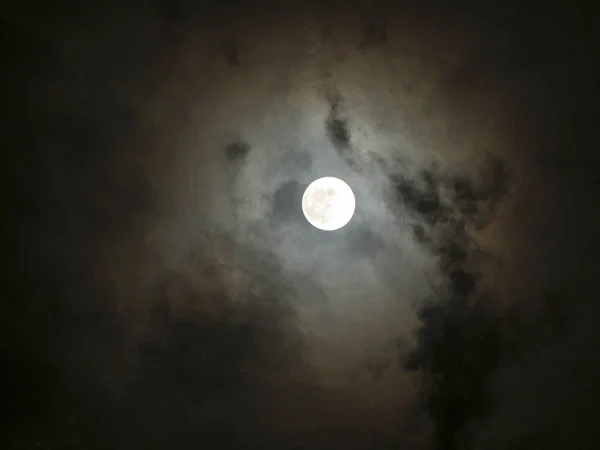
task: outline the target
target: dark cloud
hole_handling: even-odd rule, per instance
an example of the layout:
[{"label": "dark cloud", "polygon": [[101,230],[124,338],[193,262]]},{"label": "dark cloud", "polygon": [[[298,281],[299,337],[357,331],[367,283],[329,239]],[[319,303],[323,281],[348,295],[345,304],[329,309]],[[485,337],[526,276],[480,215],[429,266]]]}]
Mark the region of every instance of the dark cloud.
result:
[{"label": "dark cloud", "polygon": [[442,204],[438,194],[435,190],[436,186],[428,186],[425,190],[421,190],[409,181],[400,179],[395,182],[396,188],[402,202],[406,205],[409,210],[413,210],[430,225],[435,225],[441,220],[447,220],[448,216],[448,212]]},{"label": "dark cloud", "polygon": [[341,152],[347,150],[350,146],[350,133],[348,127],[347,122],[339,117],[340,100],[338,95],[334,95],[329,99],[330,107],[329,115],[325,124],[327,129],[328,135],[336,149]]},{"label": "dark cloud", "polygon": [[274,218],[281,220],[294,220],[298,221],[303,219],[302,206],[302,196],[306,187],[295,181],[290,181],[277,188],[273,195],[272,202],[272,213]]},{"label": "dark cloud", "polygon": [[334,146],[337,150],[341,152],[347,150],[350,146],[350,140],[347,122],[338,118],[334,117],[334,114],[328,118],[326,126],[331,140]]},{"label": "dark cloud", "polygon": [[486,387],[486,381],[497,365],[505,344],[504,339],[491,313],[472,308],[465,304],[464,298],[447,299],[443,304],[425,307],[421,313],[422,327],[419,332],[419,346],[416,352],[410,355],[406,362],[408,369],[427,371],[426,386],[421,394],[424,407],[435,425],[435,437],[438,447],[444,449],[457,448],[457,438],[469,421],[482,416],[491,409],[491,396]]},{"label": "dark cloud", "polygon": [[243,161],[247,156],[251,149],[249,144],[243,141],[229,143],[225,147],[225,154],[228,161],[232,162],[236,162]]},{"label": "dark cloud", "polygon": [[328,116],[325,122],[325,127],[328,137],[337,153],[344,162],[352,169],[358,170],[358,163],[356,159],[355,150],[352,146],[351,137],[351,133],[349,119],[342,116],[341,107],[341,98],[337,92],[328,96],[328,100],[330,109]]},{"label": "dark cloud", "polygon": [[[447,293],[424,304],[419,314],[421,323],[416,348],[409,353],[404,362],[406,369],[425,373],[423,388],[420,395],[423,406],[434,424],[436,448],[447,449],[459,448],[458,439],[469,422],[482,416],[492,409],[492,398],[486,382],[498,365],[502,354],[509,346],[508,339],[504,334],[498,312],[488,306],[489,300],[476,293],[480,270],[468,262],[476,261],[482,250],[467,233],[465,223],[486,223],[495,206],[508,191],[508,180],[502,161],[492,160],[491,169],[485,169],[480,186],[470,177],[459,175],[454,177],[438,173],[437,169],[425,170],[418,181],[396,180],[396,188],[406,208],[429,225],[429,234],[434,236],[436,228],[444,230],[432,239],[427,239],[424,226],[413,228],[417,241],[439,255],[440,269],[447,281]],[[445,186],[451,194],[444,203],[440,193]],[[419,180],[422,188],[416,187]]]}]

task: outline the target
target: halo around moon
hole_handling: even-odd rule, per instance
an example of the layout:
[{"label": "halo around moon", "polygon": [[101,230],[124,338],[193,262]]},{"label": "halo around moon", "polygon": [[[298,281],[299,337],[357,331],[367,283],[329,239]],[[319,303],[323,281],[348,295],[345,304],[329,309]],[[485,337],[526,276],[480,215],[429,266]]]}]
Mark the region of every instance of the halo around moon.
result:
[{"label": "halo around moon", "polygon": [[349,185],[342,180],[334,177],[323,177],[312,182],[306,189],[302,198],[302,208],[304,215],[309,223],[320,230],[329,231],[337,230],[345,226],[351,219],[355,212],[356,202],[354,194]]}]

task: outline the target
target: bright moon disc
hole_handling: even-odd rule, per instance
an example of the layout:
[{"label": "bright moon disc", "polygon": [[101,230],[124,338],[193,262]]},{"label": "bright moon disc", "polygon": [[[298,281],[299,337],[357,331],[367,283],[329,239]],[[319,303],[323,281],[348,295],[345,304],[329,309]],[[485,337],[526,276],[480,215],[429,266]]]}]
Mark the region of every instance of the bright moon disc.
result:
[{"label": "bright moon disc", "polygon": [[302,198],[302,209],[305,216],[310,224],[319,229],[327,231],[331,231],[339,229],[346,225],[351,219],[355,211],[356,202],[353,192],[349,185],[340,179],[333,177],[323,177],[312,182],[305,191]]}]

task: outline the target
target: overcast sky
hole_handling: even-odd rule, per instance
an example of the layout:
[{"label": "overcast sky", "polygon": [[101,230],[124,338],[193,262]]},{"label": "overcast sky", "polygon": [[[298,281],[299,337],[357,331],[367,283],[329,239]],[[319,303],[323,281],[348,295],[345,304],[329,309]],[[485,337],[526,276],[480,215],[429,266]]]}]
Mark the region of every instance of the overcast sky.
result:
[{"label": "overcast sky", "polygon": [[[22,449],[302,449],[591,449],[598,443],[599,393],[595,384],[599,336],[597,276],[598,228],[597,75],[591,65],[597,45],[595,9],[576,5],[538,10],[504,4],[486,9],[467,5],[395,5],[391,2],[227,2],[161,0],[41,6],[15,5],[2,18],[4,141],[3,169],[6,252],[2,352],[4,385],[8,393],[7,448]],[[299,201],[306,186],[321,175],[343,178],[356,193],[357,211],[350,224],[334,233],[316,230],[303,218]]]}]

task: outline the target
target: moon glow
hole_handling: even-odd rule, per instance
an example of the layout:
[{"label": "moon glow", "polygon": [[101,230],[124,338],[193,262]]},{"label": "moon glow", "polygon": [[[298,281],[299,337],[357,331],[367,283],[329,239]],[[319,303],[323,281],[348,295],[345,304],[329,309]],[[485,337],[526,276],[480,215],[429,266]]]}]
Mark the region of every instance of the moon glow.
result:
[{"label": "moon glow", "polygon": [[302,210],[308,222],[315,227],[321,230],[328,231],[332,231],[337,230],[345,226],[351,219],[355,211],[356,203],[354,194],[349,185],[342,180],[334,177],[323,177],[312,182],[306,189],[302,198]]}]

